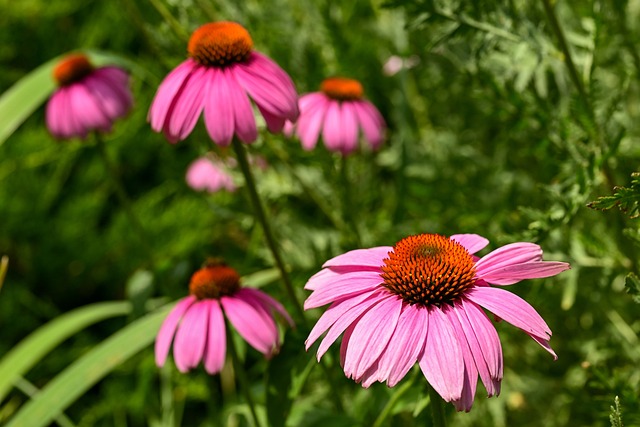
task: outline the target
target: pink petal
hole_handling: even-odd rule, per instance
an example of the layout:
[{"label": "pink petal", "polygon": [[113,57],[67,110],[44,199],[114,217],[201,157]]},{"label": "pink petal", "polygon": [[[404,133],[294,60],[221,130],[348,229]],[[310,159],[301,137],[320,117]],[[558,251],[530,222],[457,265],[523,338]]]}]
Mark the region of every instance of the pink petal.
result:
[{"label": "pink petal", "polygon": [[195,303],[196,298],[192,296],[188,296],[177,302],[163,322],[155,341],[155,360],[157,366],[162,367],[165,362],[170,349],[174,334],[179,322],[183,315],[191,305]]},{"label": "pink petal", "polygon": [[170,115],[167,116],[163,128],[166,135],[169,140],[183,140],[191,133],[197,122],[204,107],[204,96],[206,92],[207,81],[206,76],[206,67],[197,67],[185,81],[180,91],[178,91],[174,97]]},{"label": "pink petal", "polygon": [[301,114],[297,124],[297,134],[301,142],[303,148],[308,151],[313,149],[316,145],[318,140],[327,109],[330,104],[325,95],[318,93],[312,93],[304,96],[303,98],[307,101],[303,108],[302,99],[300,101]]},{"label": "pink petal", "polygon": [[479,277],[484,277],[484,275],[489,274],[493,271],[501,269],[508,266],[526,263],[536,261],[541,261],[543,253],[541,248],[537,244],[523,242],[508,244],[493,251],[481,258],[476,264],[476,271]]},{"label": "pink petal", "polygon": [[288,322],[290,326],[294,327],[295,325],[293,320],[285,309],[283,305],[269,295],[257,289],[249,288],[244,287],[239,292],[252,295],[255,299],[260,301],[268,308],[275,310],[282,315],[284,319]]},{"label": "pink petal", "polygon": [[554,276],[566,270],[570,269],[570,265],[564,262],[542,261],[535,261],[522,264],[512,265],[501,268],[495,268],[488,272],[483,273],[482,279],[489,283],[500,285],[509,285],[525,279],[542,278]]},{"label": "pink petal", "polygon": [[503,374],[502,351],[500,341],[497,333],[491,322],[484,312],[474,303],[463,298],[453,306],[453,310],[456,314],[462,330],[473,356],[474,361],[481,379],[487,391],[489,397],[498,394],[500,390],[500,383]]},{"label": "pink petal", "polygon": [[[467,291],[465,295],[468,299],[490,311],[502,319],[521,329],[531,336],[536,337],[546,342],[551,336],[551,332],[549,327],[538,313],[525,301],[511,292],[499,288],[485,287],[473,287]],[[543,345],[547,351],[551,350]]]},{"label": "pink petal", "polygon": [[[359,304],[355,306],[336,321],[329,330],[320,345],[317,352],[317,359],[319,360],[338,337],[341,334],[351,325],[355,327],[354,324],[359,317],[382,301],[390,297],[388,292],[376,292]],[[345,341],[343,336],[343,343]]]},{"label": "pink petal", "polygon": [[221,299],[222,306],[227,317],[231,323],[241,336],[253,347],[265,355],[271,355],[277,343],[277,328],[271,316],[265,314],[263,309],[253,306],[250,302],[235,296],[223,296]]},{"label": "pink petal", "polygon": [[176,332],[173,350],[175,363],[180,372],[186,372],[195,367],[199,364],[203,357],[206,344],[208,323],[209,307],[202,301],[197,301],[186,312]]},{"label": "pink petal", "polygon": [[428,314],[427,309],[414,305],[405,305],[399,318],[395,331],[388,344],[384,352],[378,361],[378,369],[377,378],[380,382],[386,380],[388,387],[394,387],[407,373],[415,364],[419,356],[423,351],[426,339],[428,328]]},{"label": "pink petal", "polygon": [[248,61],[233,66],[233,72],[239,83],[249,94],[256,104],[275,116],[281,117],[293,121],[297,120],[298,115],[297,94],[293,83],[284,71],[269,59],[254,51]]},{"label": "pink petal", "polygon": [[234,115],[229,84],[226,75],[222,69],[212,67],[207,69],[207,75],[209,80],[208,93],[205,101],[204,114],[206,128],[210,136],[215,143],[221,146],[227,146],[231,143],[234,132]]},{"label": "pink petal", "polygon": [[348,155],[357,149],[358,137],[358,122],[353,103],[346,101],[341,103],[342,127],[342,132],[341,153],[344,155]]},{"label": "pink petal", "polygon": [[350,295],[355,295],[360,293],[377,289],[383,281],[379,272],[373,271],[362,271],[358,273],[348,273],[334,279],[331,284],[317,289],[310,295],[304,303],[305,310],[322,306]]},{"label": "pink petal", "polygon": [[53,93],[46,106],[45,117],[47,127],[50,133],[56,138],[65,138],[69,137],[68,125],[65,121],[65,117],[68,116],[67,106],[68,102],[68,91],[64,88],[60,88]]},{"label": "pink petal", "polygon": [[193,59],[187,59],[168,74],[159,87],[154,98],[147,118],[150,123],[153,130],[159,132],[163,129],[165,122],[175,98],[181,88],[190,75],[196,68],[200,67]]},{"label": "pink petal", "polygon": [[204,364],[206,371],[210,374],[215,374],[221,371],[225,361],[226,353],[226,328],[223,313],[218,300],[212,299],[202,301],[208,306],[209,314],[208,336]]},{"label": "pink petal", "polygon": [[258,108],[264,119],[266,123],[268,131],[272,133],[276,133],[280,132],[283,128],[285,124],[286,119],[280,116],[275,115],[266,110],[259,105],[258,104]]},{"label": "pink petal", "polygon": [[452,312],[451,307],[447,307],[447,316],[451,323],[459,340],[463,356],[464,364],[464,383],[460,399],[452,401],[457,410],[469,412],[473,404],[477,385],[478,373],[479,373],[470,347],[470,343],[466,340],[462,326],[456,314]]},{"label": "pink petal", "polygon": [[382,143],[384,139],[384,134],[385,124],[384,120],[374,105],[367,101],[361,100],[354,102],[354,109],[363,132],[366,141],[370,144],[373,149],[377,149]]},{"label": "pink petal", "polygon": [[369,367],[378,359],[386,347],[395,330],[402,308],[402,300],[395,295],[384,300],[369,310],[358,320],[350,340],[345,359],[344,371],[346,375],[358,381]]},{"label": "pink petal", "polygon": [[450,235],[450,239],[455,241],[464,247],[470,254],[474,254],[484,248],[489,244],[489,240],[479,235],[475,234],[458,234],[454,235]]},{"label": "pink petal", "polygon": [[381,246],[368,249],[361,249],[353,250],[337,256],[327,261],[323,265],[323,267],[345,267],[349,266],[360,267],[370,267],[379,269],[379,268],[384,265],[383,259],[388,258],[389,252],[393,251],[393,247],[387,246]]},{"label": "pink petal", "polygon": [[246,143],[254,142],[257,138],[257,129],[253,109],[246,93],[238,83],[230,69],[226,69],[225,73],[234,115],[235,130],[240,140]]},{"label": "pink petal", "polygon": [[98,69],[84,80],[88,88],[99,101],[100,105],[111,120],[121,117],[128,113],[133,105],[133,97],[129,88],[129,75],[123,70],[116,67],[104,67]]},{"label": "pink petal", "polygon": [[340,348],[340,364],[343,368],[345,364],[346,355],[350,339],[351,339],[354,328],[355,330],[356,323],[352,323],[354,324],[349,325],[344,332]]},{"label": "pink petal", "polygon": [[342,299],[331,304],[331,305],[321,316],[311,331],[305,343],[305,348],[307,351],[318,338],[331,327],[334,323],[345,315],[348,311],[364,302],[372,297],[373,294],[380,291],[371,291],[355,296]]},{"label": "pink petal", "polygon": [[327,109],[323,126],[323,133],[322,133],[325,146],[330,151],[337,152],[341,151],[343,135],[342,134],[342,125],[343,127],[340,103],[334,100],[331,100]]},{"label": "pink petal", "polygon": [[429,308],[429,324],[424,351],[419,360],[421,370],[433,388],[448,402],[457,400],[461,398],[464,384],[464,360],[462,351],[453,327],[447,317],[439,307]]},{"label": "pink petal", "polygon": [[111,121],[101,109],[97,103],[96,99],[91,94],[83,83],[77,83],[69,86],[69,98],[71,106],[71,110],[75,117],[77,122],[81,124],[80,135],[84,138],[89,131],[99,129],[105,131],[109,130],[111,125]]}]

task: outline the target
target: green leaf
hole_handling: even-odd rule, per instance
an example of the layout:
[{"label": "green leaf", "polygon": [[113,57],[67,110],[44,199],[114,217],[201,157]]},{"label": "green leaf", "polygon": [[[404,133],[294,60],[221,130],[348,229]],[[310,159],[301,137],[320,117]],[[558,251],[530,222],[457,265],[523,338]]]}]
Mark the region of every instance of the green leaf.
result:
[{"label": "green leaf", "polygon": [[26,403],[5,427],[41,427],[48,426],[57,414],[63,411],[79,397],[91,387],[115,368],[152,343],[161,324],[173,303],[157,311],[147,315],[128,325],[94,348],[71,365],[47,384],[35,398]]},{"label": "green leaf", "polygon": [[628,294],[631,295],[635,303],[640,304],[640,278],[633,273],[629,273],[625,278],[625,288]]},{"label": "green leaf", "polygon": [[[0,146],[4,143],[12,134],[50,95],[54,90],[56,86],[52,76],[53,69],[62,56],[58,56],[43,64],[25,76],[0,96]],[[96,67],[108,64],[130,64],[125,59],[109,53],[94,51],[86,51],[91,61]]]},{"label": "green leaf", "polygon": [[619,397],[615,395],[614,402],[614,406],[610,406],[611,412],[609,417],[611,425],[611,427],[623,427],[622,417],[619,399]]},{"label": "green leaf", "polygon": [[632,218],[636,218],[640,217],[640,208],[639,204],[640,200],[640,173],[636,172],[631,175],[632,176],[631,187],[626,187],[618,186],[614,187],[615,193],[611,196],[603,196],[594,201],[589,203],[587,206],[594,209],[603,210],[610,209],[617,206],[621,211],[627,214]]},{"label": "green leaf", "polygon": [[0,402],[5,396],[16,381],[60,343],[81,330],[99,321],[112,317],[129,314],[132,306],[127,302],[105,302],[93,304],[79,308],[59,316],[36,330],[18,344],[0,360]]}]

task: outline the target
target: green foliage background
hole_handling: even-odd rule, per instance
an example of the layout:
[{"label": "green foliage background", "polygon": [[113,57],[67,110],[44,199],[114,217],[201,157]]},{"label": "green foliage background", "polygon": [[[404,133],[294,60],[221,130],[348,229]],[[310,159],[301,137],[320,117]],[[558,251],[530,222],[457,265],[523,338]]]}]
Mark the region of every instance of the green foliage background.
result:
[{"label": "green foliage background", "polygon": [[[517,240],[540,243],[548,259],[570,261],[573,269],[553,279],[527,281],[509,288],[534,305],[555,332],[551,343],[560,358],[555,362],[527,336],[509,325],[497,324],[505,352],[505,375],[501,397],[486,399],[481,385],[470,414],[448,413],[454,426],[606,426],[617,395],[624,425],[640,425],[640,366],[638,306],[625,291],[625,276],[638,270],[638,221],[615,209],[603,212],[587,208],[589,201],[614,194],[613,186],[630,186],[640,155],[640,2],[615,0],[561,1],[551,5],[523,0],[468,2],[444,0],[338,1],[326,0],[212,1],[204,0],[0,1],[0,93],[49,59],[79,48],[111,53],[131,68],[135,110],[107,136],[108,149],[149,237],[146,245],[138,239],[114,193],[94,141],[55,142],[47,133],[41,107],[0,147],[0,255],[9,255],[10,265],[0,296],[0,357],[39,326],[71,309],[94,302],[127,298],[126,281],[141,268],[153,272],[153,296],[173,300],[185,295],[189,276],[207,256],[222,256],[244,275],[270,269],[273,264],[245,193],[204,195],[192,192],[183,181],[187,164],[212,148],[202,124],[187,140],[173,146],[151,131],[145,118],[156,88],[167,73],[185,58],[188,34],[204,22],[235,19],[251,31],[256,48],[272,57],[292,76],[300,93],[316,90],[324,77],[337,74],[360,79],[370,100],[379,107],[389,126],[387,142],[379,152],[354,154],[345,164],[321,147],[306,153],[297,142],[266,134],[249,152],[267,159],[269,168],[255,173],[301,300],[308,294],[301,287],[327,258],[352,248],[392,244],[404,236],[422,232],[482,234],[491,240],[491,249]],[[183,376],[173,368],[156,369],[151,348],[145,349],[83,395],[65,414],[79,426],[248,425],[247,408],[224,377],[208,377],[202,369]],[[287,425],[371,425],[395,391],[379,383],[366,390],[341,377],[336,348],[328,353],[344,410],[336,405],[323,373],[302,349],[307,330],[287,331],[283,352],[269,363],[247,348],[244,364],[261,409],[287,412],[287,403],[274,390],[301,388],[292,403]],[[43,387],[61,370],[141,313],[97,324],[65,341],[25,377],[37,387]],[[425,425],[430,421],[424,379],[414,371],[415,381],[392,409],[388,425]],[[28,398],[16,388],[0,404],[0,421],[9,419]],[[393,54],[418,63],[390,77],[381,67]],[[263,289],[287,303],[279,282],[270,280]],[[321,310],[308,313],[314,321]]]}]

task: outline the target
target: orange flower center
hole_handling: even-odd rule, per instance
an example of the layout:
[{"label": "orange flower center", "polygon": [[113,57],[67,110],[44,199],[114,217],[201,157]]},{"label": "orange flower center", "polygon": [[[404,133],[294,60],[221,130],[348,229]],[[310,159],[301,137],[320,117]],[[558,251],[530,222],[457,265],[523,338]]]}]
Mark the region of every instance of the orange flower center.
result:
[{"label": "orange flower center", "polygon": [[356,80],[340,77],[332,77],[324,80],[321,84],[320,90],[330,98],[338,100],[355,100],[363,98],[363,86]]},{"label": "orange flower center", "polygon": [[53,70],[53,76],[59,86],[65,86],[73,83],[79,81],[91,73],[95,69],[89,61],[87,57],[83,54],[71,54],[62,59],[55,67]]},{"label": "orange flower center", "polygon": [[475,283],[475,263],[470,253],[460,244],[444,236],[436,234],[422,234],[406,237],[397,243],[384,261],[381,277],[384,281],[383,286],[400,297],[409,304],[434,305],[439,306],[445,303],[451,303]]},{"label": "orange flower center", "polygon": [[223,264],[209,264],[197,271],[192,275],[189,287],[191,295],[196,296],[199,300],[204,299],[217,299],[223,296],[231,295],[237,291],[240,287],[240,276],[234,269]]},{"label": "orange flower center", "polygon": [[238,62],[246,61],[253,47],[253,42],[247,30],[237,23],[223,21],[206,24],[198,28],[192,35],[188,44],[188,51],[190,56],[199,63],[206,66],[223,66]]}]

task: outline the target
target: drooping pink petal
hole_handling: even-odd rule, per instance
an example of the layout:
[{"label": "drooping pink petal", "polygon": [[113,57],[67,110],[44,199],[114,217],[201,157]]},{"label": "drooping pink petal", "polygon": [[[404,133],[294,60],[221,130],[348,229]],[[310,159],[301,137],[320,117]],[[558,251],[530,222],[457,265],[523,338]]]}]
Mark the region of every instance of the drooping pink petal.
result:
[{"label": "drooping pink petal", "polygon": [[448,307],[446,314],[455,331],[455,335],[458,339],[462,351],[464,363],[464,383],[460,399],[452,401],[457,410],[469,412],[473,404],[476,390],[479,371],[474,359],[473,352],[471,348],[471,344],[467,340],[461,324],[456,313],[452,309],[452,307]]},{"label": "drooping pink petal", "polygon": [[208,306],[209,314],[209,320],[207,341],[204,364],[206,371],[210,374],[215,374],[221,371],[225,361],[226,353],[226,328],[223,313],[218,300],[212,299],[202,301]]},{"label": "drooping pink petal", "polygon": [[342,130],[341,134],[342,138],[341,145],[341,153],[344,155],[348,155],[357,149],[358,141],[358,122],[353,104],[349,102],[344,102],[341,104],[342,126]]},{"label": "drooping pink petal", "polygon": [[215,162],[211,159],[206,157],[202,157],[197,159],[189,165],[185,178],[188,185],[193,189],[197,191],[206,191],[213,193],[225,189],[228,191],[235,191],[236,187],[231,176],[224,170],[221,162]]},{"label": "drooping pink petal", "polygon": [[344,274],[334,280],[329,286],[325,286],[317,289],[310,295],[304,303],[305,310],[322,306],[349,295],[355,295],[378,288],[383,281],[378,272],[374,271],[363,271],[358,274],[354,273]]},{"label": "drooping pink petal", "polygon": [[69,98],[71,105],[71,111],[73,111],[76,119],[81,125],[80,135],[84,138],[89,131],[99,129],[105,131],[109,130],[112,122],[100,108],[95,99],[87,89],[85,85],[79,82],[68,86]]},{"label": "drooping pink petal", "polygon": [[388,387],[394,387],[407,373],[415,364],[419,355],[423,352],[428,330],[428,314],[427,309],[414,305],[405,305],[399,318],[395,331],[383,353],[378,360],[378,365],[377,380],[382,381],[386,380]]},{"label": "drooping pink petal", "polygon": [[224,70],[233,110],[235,130],[240,140],[246,143],[253,143],[257,138],[257,129],[253,109],[246,93],[237,82],[231,70]]},{"label": "drooping pink petal", "polygon": [[481,379],[487,391],[489,397],[500,393],[500,383],[503,373],[502,351],[500,341],[497,332],[484,312],[474,303],[464,298],[454,304],[453,310],[456,314],[462,328],[464,335],[472,353],[474,361]]},{"label": "drooping pink petal", "polygon": [[221,146],[227,146],[231,143],[234,133],[234,116],[233,107],[228,79],[222,69],[211,67],[207,69],[208,87],[208,92],[205,99],[204,114],[205,124],[209,135],[214,142]]},{"label": "drooping pink petal", "polygon": [[371,296],[360,303],[347,312],[333,324],[322,341],[317,352],[317,359],[319,360],[338,337],[341,334],[351,325],[356,322],[359,317],[378,304],[389,297],[388,292],[374,292]]},{"label": "drooping pink petal", "polygon": [[453,327],[447,317],[439,307],[428,307],[429,317],[429,323],[425,346],[423,353],[419,359],[419,365],[423,373],[431,385],[440,395],[446,401],[450,402],[461,398],[464,384],[464,360],[461,348]]},{"label": "drooping pink petal", "polygon": [[327,286],[331,286],[331,285],[335,279],[341,277],[344,273],[338,270],[338,271],[328,268],[324,268],[318,272],[313,275],[307,282],[304,287],[304,289],[309,290],[315,290]]},{"label": "drooping pink petal", "polygon": [[297,95],[295,91],[295,87],[287,75],[282,70],[263,55],[253,52],[247,61],[232,65],[232,71],[238,82],[258,105],[273,115],[293,121],[297,120],[298,114]]},{"label": "drooping pink petal", "polygon": [[188,79],[185,79],[183,87],[175,95],[173,99],[173,106],[171,110],[171,114],[166,118],[163,129],[169,140],[183,140],[191,133],[197,122],[204,108],[207,83],[205,67],[196,67],[192,72]]},{"label": "drooping pink petal", "polygon": [[334,100],[330,100],[325,116],[322,133],[324,144],[328,150],[336,152],[340,151],[343,138],[343,127],[340,103]]},{"label": "drooping pink petal", "polygon": [[277,341],[277,328],[272,317],[266,316],[261,308],[257,308],[244,299],[234,297],[238,294],[231,296],[223,296],[221,299],[222,306],[227,317],[231,323],[241,336],[254,348],[267,356],[271,355]]},{"label": "drooping pink petal", "polygon": [[187,59],[167,75],[159,87],[155,95],[147,118],[150,123],[153,130],[157,132],[162,131],[168,114],[173,104],[175,98],[185,82],[193,71],[200,66],[193,59]]},{"label": "drooping pink petal", "polygon": [[197,299],[191,295],[180,300],[172,309],[163,322],[161,327],[157,335],[155,343],[155,360],[157,366],[162,367],[166,361],[176,329],[182,317],[187,310]]},{"label": "drooping pink petal", "polygon": [[475,234],[456,234],[450,236],[450,239],[455,241],[464,247],[470,254],[474,254],[484,248],[489,244],[489,240],[479,235]]},{"label": "drooping pink petal", "polygon": [[47,127],[50,133],[56,138],[65,138],[69,136],[68,125],[64,119],[69,114],[66,110],[68,102],[67,100],[68,94],[65,88],[61,88],[54,92],[54,93],[49,100],[46,106],[45,117]]},{"label": "drooping pink petal", "polygon": [[109,80],[113,87],[119,87],[124,88],[128,87],[129,83],[129,74],[123,69],[119,67],[115,66],[106,66],[95,69],[93,74],[101,79]]},{"label": "drooping pink petal", "polygon": [[394,294],[368,310],[357,323],[350,340],[346,355],[344,370],[346,375],[358,381],[365,372],[382,354],[395,330],[402,308],[402,300]]},{"label": "drooping pink petal", "polygon": [[348,346],[357,322],[354,322],[348,326],[344,332],[340,348],[340,365],[344,368]]},{"label": "drooping pink petal", "polygon": [[273,309],[282,315],[284,319],[288,322],[290,326],[294,327],[295,325],[293,320],[285,309],[283,305],[269,295],[257,289],[250,288],[241,288],[238,292],[252,295],[255,299],[260,301],[268,308]]},{"label": "drooping pink petal", "polygon": [[542,261],[533,261],[525,263],[507,266],[500,268],[495,268],[488,272],[483,273],[482,279],[491,284],[504,285],[508,285],[513,284],[525,279],[544,278],[554,276],[566,270],[570,269],[570,265],[564,262]]},{"label": "drooping pink petal", "polygon": [[370,102],[362,100],[357,101],[353,101],[354,109],[364,135],[365,139],[373,149],[377,149],[382,143],[384,139],[384,134],[385,124],[384,120],[376,108]]},{"label": "drooping pink petal", "polygon": [[383,259],[388,258],[388,253],[394,249],[390,246],[382,246],[368,249],[361,249],[353,250],[337,256],[327,261],[323,265],[323,267],[346,267],[350,266],[379,268],[384,265]]},{"label": "drooping pink petal", "polygon": [[327,109],[330,103],[327,97],[320,93],[312,93],[304,96],[307,101],[306,105],[302,108],[302,98],[301,101],[301,115],[297,123],[297,133],[303,148],[308,151],[313,149],[316,145],[321,131]]},{"label": "drooping pink petal", "polygon": [[[467,291],[465,295],[468,299],[490,311],[502,319],[521,329],[531,336],[536,337],[545,342],[551,337],[551,331],[547,324],[531,305],[516,295],[503,289],[490,287],[473,287]],[[551,353],[550,349],[543,345],[544,348]]]},{"label": "drooping pink petal", "polygon": [[305,349],[308,350],[319,337],[325,332],[338,320],[353,308],[361,304],[365,301],[371,298],[373,294],[380,291],[375,290],[375,291],[366,292],[359,295],[342,299],[331,304],[331,305],[318,320],[309,335],[305,342]]},{"label": "drooping pink petal", "polygon": [[175,340],[173,348],[174,360],[178,370],[184,373],[197,366],[203,358],[207,337],[209,311],[209,307],[202,301],[197,301],[188,308],[184,315],[175,335]]},{"label": "drooping pink petal", "polygon": [[85,79],[85,83],[90,91],[100,100],[100,104],[107,114],[112,120],[123,116],[130,110],[133,105],[133,97],[129,87],[129,76],[126,71],[117,67],[110,66],[97,69]]},{"label": "drooping pink petal", "polygon": [[275,134],[281,131],[285,125],[286,119],[283,117],[275,115],[266,110],[259,105],[257,106],[265,121],[267,126],[268,131]]}]

